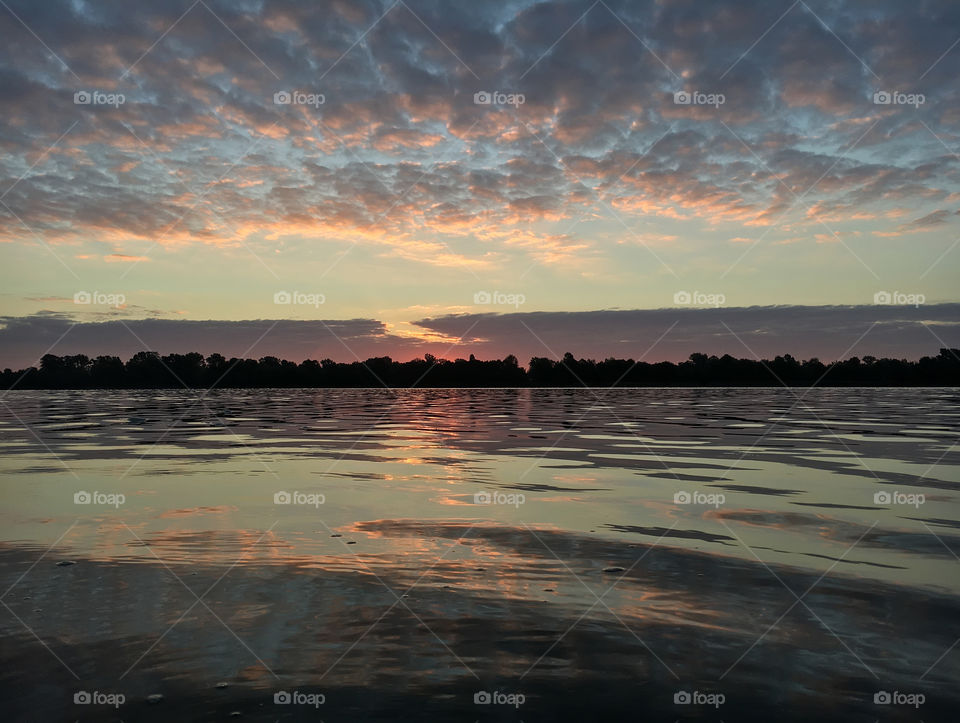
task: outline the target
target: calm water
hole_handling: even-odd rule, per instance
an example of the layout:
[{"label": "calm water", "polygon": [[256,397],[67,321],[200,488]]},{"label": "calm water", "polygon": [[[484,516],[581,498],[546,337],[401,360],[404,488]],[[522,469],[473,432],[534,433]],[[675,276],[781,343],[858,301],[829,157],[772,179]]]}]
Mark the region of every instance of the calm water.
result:
[{"label": "calm water", "polygon": [[[960,525],[960,395],[957,390],[266,390],[199,392],[10,392],[2,404],[1,664],[4,718],[18,720],[222,720],[237,712],[246,720],[643,720],[956,720],[960,702]],[[90,704],[73,702],[80,691],[98,694]],[[275,702],[284,690],[294,702]]]}]

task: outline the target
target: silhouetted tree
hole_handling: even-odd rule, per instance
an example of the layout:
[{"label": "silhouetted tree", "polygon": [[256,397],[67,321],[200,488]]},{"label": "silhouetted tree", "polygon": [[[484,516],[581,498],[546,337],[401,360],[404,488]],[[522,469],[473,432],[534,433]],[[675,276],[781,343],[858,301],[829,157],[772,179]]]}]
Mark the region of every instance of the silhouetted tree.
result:
[{"label": "silhouetted tree", "polygon": [[5,370],[0,375],[0,388],[49,389],[78,388],[100,388],[319,387],[455,387],[706,386],[811,386],[960,386],[960,350],[943,348],[936,357],[923,357],[916,362],[868,356],[825,364],[814,358],[802,362],[787,354],[768,360],[737,359],[729,355],[718,357],[694,352],[687,361],[650,363],[611,358],[600,361],[577,359],[569,351],[559,360],[534,356],[525,370],[512,354],[501,360],[458,359],[451,361],[429,355],[401,363],[385,356],[347,363],[307,360],[298,364],[269,355],[260,359],[228,359],[217,353],[205,358],[198,353],[160,355],[152,351],[140,351],[124,364],[117,356],[99,356],[92,360],[84,355],[43,355],[39,369]]}]

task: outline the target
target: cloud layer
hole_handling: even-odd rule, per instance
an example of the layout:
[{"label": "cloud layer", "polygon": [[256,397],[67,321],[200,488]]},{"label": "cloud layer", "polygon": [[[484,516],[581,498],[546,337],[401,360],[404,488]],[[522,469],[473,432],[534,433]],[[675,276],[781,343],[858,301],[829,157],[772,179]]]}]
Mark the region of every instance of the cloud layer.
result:
[{"label": "cloud layer", "polygon": [[[0,10],[0,97],[6,121],[0,129],[0,249],[6,316],[51,322],[61,310],[41,299],[72,296],[79,289],[119,289],[146,308],[141,315],[242,319],[277,316],[269,301],[277,289],[317,289],[337,306],[324,317],[376,319],[389,331],[369,332],[396,355],[427,341],[445,316],[461,314],[475,290],[497,288],[526,294],[533,309],[578,312],[607,308],[660,307],[681,287],[723,292],[737,306],[863,304],[880,288],[909,289],[937,302],[957,302],[955,278],[960,269],[960,87],[956,82],[960,4],[946,0],[870,3],[667,0],[453,3],[436,0],[331,0],[322,3],[161,0],[149,3],[9,0]],[[602,347],[618,344],[620,332],[612,328]]]},{"label": "cloud layer", "polygon": [[[356,2],[302,3],[158,2],[147,8],[122,2],[91,5],[56,0],[38,5],[22,1],[0,17],[6,43],[0,68],[7,123],[4,139],[5,237],[59,239],[140,240],[159,243],[235,243],[261,235],[306,234],[379,244],[428,264],[466,263],[468,254],[450,253],[442,244],[449,237],[475,240],[474,262],[492,261],[510,245],[513,225],[574,220],[602,210],[618,236],[640,216],[766,227],[793,208],[788,233],[834,233],[820,223],[896,217],[895,233],[919,230],[945,219],[959,198],[956,156],[950,149],[959,119],[955,56],[937,59],[953,42],[960,15],[956,3],[872,3],[869,10],[827,3],[797,4],[777,23],[784,7],[760,0],[718,3],[650,2],[482,4]],[[541,258],[559,263],[583,244],[560,233],[531,232],[553,245]],[[884,90],[924,95],[924,105],[875,104],[872,96]],[[522,93],[524,105],[475,105],[475,92]],[[77,90],[124,95],[123,105],[75,104]],[[724,96],[721,106],[674,103],[677,90]],[[306,104],[275,104],[275,94],[298,92]],[[62,64],[20,25],[19,18],[57,51]],[[18,183],[18,176],[43,156],[43,165]],[[55,149],[49,144],[70,129]]]},{"label": "cloud layer", "polygon": [[296,361],[328,358],[345,362],[387,355],[403,361],[429,353],[446,358],[501,358],[514,353],[524,364],[533,356],[557,358],[569,351],[579,358],[625,358],[679,361],[696,352],[750,358],[791,354],[799,358],[819,357],[822,361],[868,355],[915,359],[936,354],[941,347],[960,348],[960,303],[929,306],[771,307],[697,309],[611,310],[588,312],[532,312],[450,315],[413,322],[439,341],[429,342],[390,333],[384,323],[369,319],[313,321],[269,320],[229,321],[197,321],[160,319],[77,322],[59,314],[0,319],[0,365],[16,369],[36,363],[43,353],[129,356],[144,349],[168,353],[202,352],[254,358],[271,355]]}]

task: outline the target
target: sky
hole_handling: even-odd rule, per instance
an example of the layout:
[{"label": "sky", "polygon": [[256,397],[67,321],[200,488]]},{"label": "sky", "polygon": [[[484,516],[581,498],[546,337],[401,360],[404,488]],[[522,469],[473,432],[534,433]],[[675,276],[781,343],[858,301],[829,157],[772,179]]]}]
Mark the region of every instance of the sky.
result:
[{"label": "sky", "polygon": [[6,0],[0,4],[0,366],[26,367],[46,352],[129,355],[140,350],[351,360],[373,356],[562,356],[680,359],[695,351],[751,357],[787,353],[826,360],[866,354],[913,358],[960,345],[960,84],[960,3],[927,1],[650,0],[574,2],[279,1],[158,0],[152,3]]}]

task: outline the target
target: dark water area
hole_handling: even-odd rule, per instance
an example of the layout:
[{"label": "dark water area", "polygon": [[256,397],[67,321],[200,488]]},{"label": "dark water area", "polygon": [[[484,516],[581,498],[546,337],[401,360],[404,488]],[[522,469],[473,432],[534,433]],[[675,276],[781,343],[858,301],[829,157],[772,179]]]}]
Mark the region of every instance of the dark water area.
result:
[{"label": "dark water area", "polygon": [[0,407],[3,534],[0,543],[0,689],[6,720],[343,720],[723,720],[954,721],[960,710],[960,541],[957,389],[284,390],[208,392],[9,392]]}]

